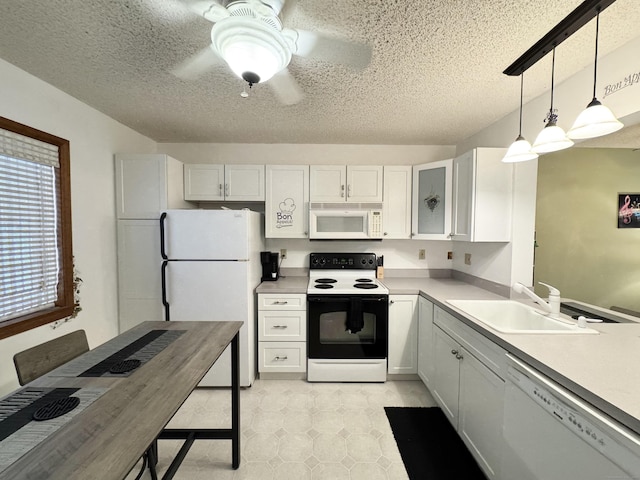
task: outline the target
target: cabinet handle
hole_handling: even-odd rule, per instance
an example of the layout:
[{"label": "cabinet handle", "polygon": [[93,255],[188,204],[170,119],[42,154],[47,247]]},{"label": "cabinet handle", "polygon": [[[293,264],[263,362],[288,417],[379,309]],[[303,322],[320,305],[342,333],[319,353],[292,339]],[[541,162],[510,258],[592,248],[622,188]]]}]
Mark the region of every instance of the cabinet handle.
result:
[{"label": "cabinet handle", "polygon": [[347,193],[347,197],[351,197],[352,196],[351,191],[351,186],[349,183]]},{"label": "cabinet handle", "polygon": [[225,195],[228,196],[229,196],[229,185],[227,182],[225,185]]},{"label": "cabinet handle", "polygon": [[343,198],[345,195],[345,185],[341,185],[341,192],[340,196]]},{"label": "cabinet handle", "polygon": [[288,301],[275,301],[271,304],[274,305],[284,305],[288,304]]},{"label": "cabinet handle", "polygon": [[394,300],[390,300],[389,302],[390,304],[394,304],[396,302]]},{"label": "cabinet handle", "polygon": [[289,327],[286,325],[274,325],[273,328],[276,329],[285,329]]},{"label": "cabinet handle", "polygon": [[451,352],[451,354],[456,355],[458,355],[458,350],[454,349],[452,349]]},{"label": "cabinet handle", "polygon": [[464,359],[462,358],[464,357],[460,354],[458,354],[454,357],[458,360]]},{"label": "cabinet handle", "polygon": [[288,359],[288,357],[286,356],[281,357],[279,356],[275,356],[274,359],[276,361],[283,361]]},{"label": "cabinet handle", "polygon": [[219,196],[222,197],[223,195],[223,185],[221,184],[219,184]]}]

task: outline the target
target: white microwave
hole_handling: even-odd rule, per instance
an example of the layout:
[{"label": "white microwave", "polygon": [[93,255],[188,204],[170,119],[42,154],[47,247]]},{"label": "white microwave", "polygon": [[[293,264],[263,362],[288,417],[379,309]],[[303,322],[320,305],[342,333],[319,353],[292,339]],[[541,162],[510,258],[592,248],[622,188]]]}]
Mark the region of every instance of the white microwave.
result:
[{"label": "white microwave", "polygon": [[309,238],[330,240],[337,239],[382,239],[383,235],[382,228],[382,204],[370,204],[322,203],[311,203],[309,213],[310,228],[309,233]]}]

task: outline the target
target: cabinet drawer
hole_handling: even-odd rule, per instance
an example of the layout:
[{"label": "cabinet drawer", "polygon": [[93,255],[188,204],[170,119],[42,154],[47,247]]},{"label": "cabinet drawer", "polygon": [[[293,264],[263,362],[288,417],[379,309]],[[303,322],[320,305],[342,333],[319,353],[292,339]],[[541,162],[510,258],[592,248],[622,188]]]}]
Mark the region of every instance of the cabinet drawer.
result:
[{"label": "cabinet drawer", "polygon": [[260,311],[258,317],[258,341],[295,341],[302,342],[306,341],[306,311],[269,311]]},{"label": "cabinet drawer", "polygon": [[258,297],[258,310],[306,310],[306,294],[285,294],[281,295],[275,294],[259,294]]},{"label": "cabinet drawer", "polygon": [[302,342],[259,342],[258,347],[259,372],[306,372],[306,343]]},{"label": "cabinet drawer", "polygon": [[479,360],[501,378],[504,379],[506,375],[506,350],[505,350],[478,332],[469,327],[449,313],[436,306],[434,309],[434,322],[450,335]]}]

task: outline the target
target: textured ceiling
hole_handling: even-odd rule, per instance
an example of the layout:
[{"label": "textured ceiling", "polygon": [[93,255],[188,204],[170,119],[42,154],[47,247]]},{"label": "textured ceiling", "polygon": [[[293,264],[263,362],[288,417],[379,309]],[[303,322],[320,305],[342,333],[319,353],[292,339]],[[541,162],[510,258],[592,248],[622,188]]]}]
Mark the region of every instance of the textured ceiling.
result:
[{"label": "textured ceiling", "polygon": [[[339,65],[295,56],[288,68],[306,95],[300,103],[290,106],[281,105],[267,84],[255,85],[248,99],[240,98],[244,85],[223,63],[192,81],[183,81],[169,71],[210,43],[211,23],[189,11],[181,0],[1,0],[0,5],[0,57],[38,77],[158,142],[417,144],[455,144],[518,108],[519,79],[501,74],[503,70],[577,6],[581,0],[299,0],[284,26],[315,31],[367,43],[372,47],[372,61],[366,69],[358,71]],[[618,0],[601,15],[600,53],[604,55],[640,35],[640,11],[637,0]],[[593,62],[594,27],[592,22],[556,49],[556,82],[560,82]],[[551,60],[545,58],[526,73],[525,102],[549,89]]]}]

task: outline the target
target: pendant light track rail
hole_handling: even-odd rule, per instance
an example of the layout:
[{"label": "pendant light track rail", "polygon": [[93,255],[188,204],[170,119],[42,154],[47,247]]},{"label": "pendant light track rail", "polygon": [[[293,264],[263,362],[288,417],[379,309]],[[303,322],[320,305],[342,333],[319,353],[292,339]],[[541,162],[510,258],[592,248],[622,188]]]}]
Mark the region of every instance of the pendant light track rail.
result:
[{"label": "pendant light track rail", "polygon": [[510,76],[516,76],[520,75],[550,52],[561,43],[568,38],[609,6],[615,2],[615,0],[586,0],[576,8],[514,62],[502,72]]}]

